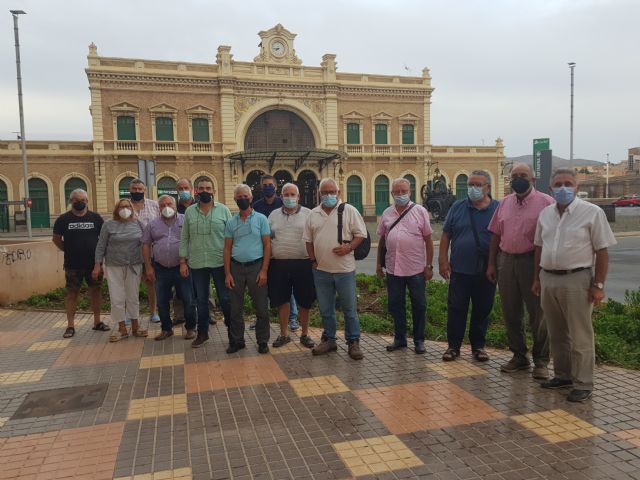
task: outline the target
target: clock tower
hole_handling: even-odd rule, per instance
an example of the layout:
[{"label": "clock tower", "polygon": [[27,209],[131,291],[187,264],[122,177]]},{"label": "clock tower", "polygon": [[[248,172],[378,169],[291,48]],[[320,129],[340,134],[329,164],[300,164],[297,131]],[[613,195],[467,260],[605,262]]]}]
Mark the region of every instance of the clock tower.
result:
[{"label": "clock tower", "polygon": [[260,54],[253,59],[257,63],[292,64],[299,65],[303,63],[296,55],[294,47],[294,40],[297,35],[289,31],[280,24],[277,24],[276,26],[266,31],[258,32],[261,39],[260,48],[261,46]]}]

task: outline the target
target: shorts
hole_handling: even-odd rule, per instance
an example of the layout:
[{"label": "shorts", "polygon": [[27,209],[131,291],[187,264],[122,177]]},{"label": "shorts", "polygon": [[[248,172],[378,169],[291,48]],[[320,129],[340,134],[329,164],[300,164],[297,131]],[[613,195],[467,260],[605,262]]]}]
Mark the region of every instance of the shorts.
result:
[{"label": "shorts", "polygon": [[271,307],[277,307],[289,302],[291,297],[292,291],[298,306],[309,310],[316,298],[316,295],[311,261],[308,259],[271,259],[268,274],[268,291]]},{"label": "shorts", "polygon": [[83,279],[84,279],[88,287],[94,287],[103,285],[102,284],[103,277],[102,272],[97,280],[93,280],[91,276],[92,270],[90,269],[65,269],[66,290],[78,291],[81,287]]}]

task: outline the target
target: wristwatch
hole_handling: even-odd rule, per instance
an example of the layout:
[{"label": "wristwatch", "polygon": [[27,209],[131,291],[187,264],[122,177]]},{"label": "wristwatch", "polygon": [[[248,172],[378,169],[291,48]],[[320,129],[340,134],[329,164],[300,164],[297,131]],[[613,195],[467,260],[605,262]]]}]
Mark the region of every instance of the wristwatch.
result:
[{"label": "wristwatch", "polygon": [[604,288],[604,283],[599,282],[596,282],[592,283],[592,286],[598,289],[603,290]]}]

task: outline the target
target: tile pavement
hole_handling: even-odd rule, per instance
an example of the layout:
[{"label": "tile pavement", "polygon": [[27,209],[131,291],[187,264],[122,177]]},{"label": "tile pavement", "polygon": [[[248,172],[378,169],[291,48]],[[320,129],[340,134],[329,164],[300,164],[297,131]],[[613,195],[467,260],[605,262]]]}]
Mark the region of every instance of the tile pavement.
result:
[{"label": "tile pavement", "polygon": [[[456,363],[441,363],[442,344],[429,342],[427,355],[419,356],[410,351],[386,352],[387,337],[365,335],[361,341],[366,358],[361,362],[350,361],[343,343],[336,354],[315,358],[292,337],[293,343],[268,355],[259,355],[247,332],[247,349],[232,355],[224,353],[226,333],[219,325],[211,329],[211,342],[195,351],[178,334],[165,342],[153,342],[158,327],[153,325],[148,339],[130,338],[116,344],[108,344],[108,333],[91,331],[91,316],[78,317],[76,337],[66,341],[60,338],[66,324],[63,313],[0,310],[0,479],[47,479],[70,478],[134,480],[189,479],[394,479],[398,478],[507,480],[514,479],[640,479],[640,372],[602,366],[596,369],[596,392],[589,402],[576,405],[564,401],[565,392],[542,391],[527,371],[508,376],[499,372],[499,364],[509,358],[508,352],[494,351],[488,365],[474,362],[467,348]],[[23,418],[16,414],[30,392],[107,385],[104,398],[89,410],[59,409],[64,413]],[[320,332],[313,328],[310,336],[319,341]],[[90,397],[77,404],[89,405]]]}]

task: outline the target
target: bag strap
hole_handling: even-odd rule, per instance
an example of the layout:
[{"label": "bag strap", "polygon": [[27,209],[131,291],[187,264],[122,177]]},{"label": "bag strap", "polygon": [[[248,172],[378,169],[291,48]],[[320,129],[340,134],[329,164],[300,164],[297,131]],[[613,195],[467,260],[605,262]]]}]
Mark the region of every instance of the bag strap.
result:
[{"label": "bag strap", "polygon": [[409,206],[389,228],[386,235],[388,236],[391,230],[402,220],[405,215],[409,213],[409,212],[416,204],[417,203],[413,203],[413,204]]},{"label": "bag strap", "polygon": [[338,214],[338,244],[342,246],[342,242],[343,218],[343,213],[345,208],[346,202],[342,202],[338,207],[337,216]]}]

